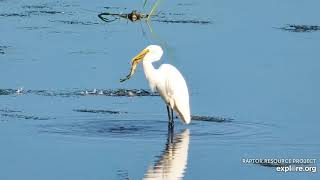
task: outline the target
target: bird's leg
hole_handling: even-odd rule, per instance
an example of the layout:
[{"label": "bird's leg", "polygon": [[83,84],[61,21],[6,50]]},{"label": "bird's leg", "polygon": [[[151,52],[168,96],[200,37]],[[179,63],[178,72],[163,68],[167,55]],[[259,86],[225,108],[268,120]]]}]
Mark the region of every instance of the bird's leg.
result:
[{"label": "bird's leg", "polygon": [[171,115],[172,121],[174,124],[174,122],[173,109],[171,109]]},{"label": "bird's leg", "polygon": [[173,112],[171,108],[167,105],[168,119],[169,117],[168,122],[168,127],[171,128],[174,126],[173,121],[173,115],[172,117]]},{"label": "bird's leg", "polygon": [[174,126],[174,122],[173,109],[169,108],[171,109],[171,122],[172,128]]},{"label": "bird's leg", "polygon": [[170,108],[167,104],[166,108],[167,106],[167,110],[169,122],[170,122],[171,117],[170,116]]}]

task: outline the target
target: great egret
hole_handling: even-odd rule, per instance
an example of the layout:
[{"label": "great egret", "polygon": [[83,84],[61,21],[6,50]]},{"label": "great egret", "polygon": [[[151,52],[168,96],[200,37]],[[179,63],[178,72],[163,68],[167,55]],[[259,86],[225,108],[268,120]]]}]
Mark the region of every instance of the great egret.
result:
[{"label": "great egret", "polygon": [[157,45],[150,45],[147,47],[131,60],[132,65],[131,71],[127,78],[121,81],[128,79],[133,75],[136,67],[138,63],[142,62],[145,75],[149,83],[150,89],[154,92],[158,92],[166,104],[169,120],[169,126],[174,126],[173,117],[173,110],[178,114],[180,118],[184,123],[189,124],[191,120],[190,112],[189,99],[189,95],[187,85],[185,80],[179,71],[173,66],[169,64],[162,64],[159,69],[155,69],[152,63],[160,60],[163,54],[163,51],[161,47]]}]

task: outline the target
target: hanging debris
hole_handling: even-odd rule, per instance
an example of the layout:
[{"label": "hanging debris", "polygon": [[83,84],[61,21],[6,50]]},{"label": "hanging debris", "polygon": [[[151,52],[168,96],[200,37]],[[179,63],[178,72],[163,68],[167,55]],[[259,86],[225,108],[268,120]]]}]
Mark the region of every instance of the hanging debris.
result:
[{"label": "hanging debris", "polygon": [[98,14],[98,17],[102,20],[106,22],[112,22],[119,19],[126,19],[131,21],[132,22],[139,21],[143,19],[146,19],[150,16],[147,14],[140,13],[135,10],[131,11],[133,12],[127,14],[119,13],[110,13],[106,12]]},{"label": "hanging debris", "polygon": [[320,26],[314,25],[302,25],[290,24],[284,27],[278,29],[281,29],[286,31],[295,32],[309,32],[320,31]]}]

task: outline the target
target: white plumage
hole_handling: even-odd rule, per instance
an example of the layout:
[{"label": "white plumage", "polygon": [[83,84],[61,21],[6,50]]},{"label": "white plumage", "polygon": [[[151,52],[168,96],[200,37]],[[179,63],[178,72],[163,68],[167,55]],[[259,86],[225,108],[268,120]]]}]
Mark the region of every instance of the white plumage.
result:
[{"label": "white plumage", "polygon": [[[163,52],[162,47],[155,45],[150,45],[135,57],[132,61],[138,61],[138,62],[142,60],[144,70],[147,81],[148,80],[150,87],[152,91],[157,91],[168,106],[178,114],[180,118],[184,123],[189,124],[191,120],[190,112],[189,99],[189,95],[187,85],[185,80],[179,71],[173,66],[169,64],[162,64],[159,69],[155,69],[152,63],[161,59]],[[171,116],[172,120],[173,122],[173,118]]]},{"label": "white plumage", "polygon": [[161,87],[157,88],[158,91],[161,96],[166,103],[170,105],[170,106],[180,117],[186,124],[189,124],[191,119],[190,117],[189,96],[188,89],[185,80],[179,71],[173,66],[169,64],[164,64],[160,66],[160,67],[157,71],[161,72],[159,74],[163,75],[164,77],[164,87]]}]

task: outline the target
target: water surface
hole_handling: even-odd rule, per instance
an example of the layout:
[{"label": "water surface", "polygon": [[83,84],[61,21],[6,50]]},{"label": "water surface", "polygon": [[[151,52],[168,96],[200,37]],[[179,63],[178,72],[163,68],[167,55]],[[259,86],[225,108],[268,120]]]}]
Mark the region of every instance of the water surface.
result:
[{"label": "water surface", "polygon": [[[159,8],[160,12],[149,25],[143,21],[133,22],[121,19],[108,23],[100,20],[97,15],[102,12],[119,13],[129,13],[133,10],[148,12],[148,8],[144,9],[142,1],[81,1],[77,0],[35,1],[2,0],[0,4],[1,39],[0,44],[0,140],[1,147],[0,160],[0,179],[62,179],[181,179],[318,179],[319,173],[276,173],[275,167],[241,163],[243,158],[316,158],[318,166],[320,156],[319,127],[320,87],[319,83],[320,31],[315,28],[301,32],[301,27],[318,27],[320,14],[318,8],[320,4],[317,0],[301,1],[261,1],[247,0],[243,1],[215,0],[162,2]],[[149,92],[141,67],[137,71],[134,77],[124,83],[118,81],[128,73],[130,59],[150,43],[163,45],[165,52],[162,62],[175,65],[185,77],[189,86],[192,112],[194,119],[190,125],[183,125],[177,118],[174,132],[168,132],[166,108],[158,96]]]}]

